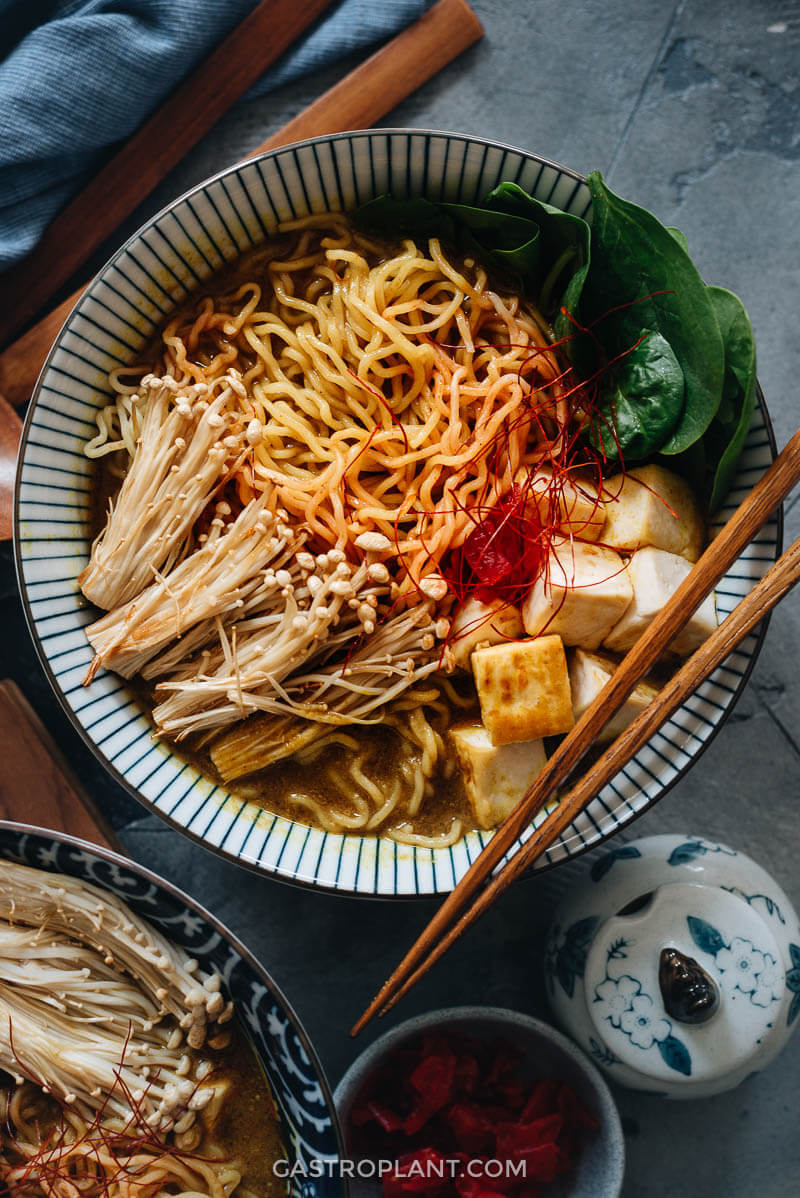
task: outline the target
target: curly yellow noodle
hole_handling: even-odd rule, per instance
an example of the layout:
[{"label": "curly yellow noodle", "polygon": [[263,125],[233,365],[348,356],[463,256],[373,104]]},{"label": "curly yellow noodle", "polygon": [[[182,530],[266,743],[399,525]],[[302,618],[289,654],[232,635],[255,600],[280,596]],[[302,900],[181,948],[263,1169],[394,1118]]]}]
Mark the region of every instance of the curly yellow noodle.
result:
[{"label": "curly yellow noodle", "polygon": [[[129,1136],[130,1146],[118,1153],[112,1150],[108,1130],[93,1131],[73,1109],[61,1108],[61,1129],[55,1136],[45,1131],[42,1092],[31,1083],[1,1089],[3,1118],[0,1133],[0,1177],[11,1193],[23,1193],[33,1198],[50,1198],[54,1195],[101,1195],[105,1198],[148,1198],[161,1193],[179,1197],[227,1198],[236,1192],[241,1176],[234,1162],[161,1148],[156,1144],[135,1148],[135,1135]],[[53,1170],[57,1170],[57,1180],[52,1180]]]},{"label": "curly yellow noodle", "polygon": [[[238,379],[235,402],[259,430],[234,480],[242,504],[265,491],[304,537],[311,555],[341,548],[353,564],[365,559],[356,542],[363,533],[381,533],[395,549],[384,560],[391,576],[393,604],[415,603],[420,583],[438,572],[448,553],[463,544],[475,524],[475,514],[502,499],[521,466],[536,465],[557,448],[565,402],[560,389],[561,368],[542,317],[516,294],[496,288],[481,265],[455,256],[434,238],[422,245],[407,239],[387,249],[356,229],[345,215],[330,213],[284,223],[270,241],[252,251],[213,293],[188,300],[163,329],[160,345],[150,352],[147,369],[185,383]],[[395,779],[384,787],[372,777],[361,739],[336,730],[295,755],[301,765],[320,762],[333,800],[325,804],[309,789],[288,789],[282,800],[329,831],[384,831],[405,843],[432,847],[453,842],[462,832],[457,818],[442,833],[427,835],[415,823],[439,779],[452,771],[442,740],[452,711],[473,704],[439,674],[434,687],[416,686],[382,712],[403,747]],[[134,443],[139,416],[131,400],[141,370],[124,368],[111,376],[120,401],[101,412],[92,454]]]}]

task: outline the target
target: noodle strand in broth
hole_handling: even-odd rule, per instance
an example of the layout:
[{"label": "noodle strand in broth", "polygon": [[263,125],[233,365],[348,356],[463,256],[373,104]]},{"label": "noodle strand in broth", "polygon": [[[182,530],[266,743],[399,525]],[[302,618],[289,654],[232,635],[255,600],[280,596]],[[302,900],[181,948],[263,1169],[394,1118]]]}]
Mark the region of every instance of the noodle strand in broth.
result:
[{"label": "noodle strand in broth", "polygon": [[[453,667],[447,643],[454,600],[442,571],[476,526],[476,511],[489,509],[510,491],[519,472],[558,452],[565,412],[561,368],[542,317],[512,292],[495,288],[480,263],[455,257],[435,239],[386,247],[359,232],[346,216],[334,213],[294,220],[249,254],[207,294],[191,300],[169,321],[142,367],[118,370],[110,377],[118,398],[101,411],[89,455],[125,457],[126,480],[112,510],[115,540],[101,531],[85,580],[101,579],[90,595],[110,612],[87,631],[101,664],[127,674],[141,668],[153,694],[156,729],[204,755],[205,767],[241,792],[332,831],[382,832],[409,844],[453,844],[470,820],[461,802],[433,813],[436,789],[459,790],[446,765],[443,736],[453,709],[475,709],[475,692],[459,697],[442,672]],[[143,492],[156,468],[164,480],[145,512],[166,519],[171,481],[189,474],[183,463],[215,420],[220,420],[219,462],[204,469],[205,512],[168,570],[159,564],[166,550],[163,532],[137,529],[137,570],[151,572],[126,609],[113,596],[104,603],[105,561],[126,550],[126,488]],[[212,594],[199,566],[213,537],[224,547],[238,513],[265,502],[280,562],[260,561],[247,584],[235,581],[220,555],[220,584]],[[166,403],[178,434],[155,441],[154,403]],[[157,637],[134,613],[156,611]],[[172,505],[190,503],[189,485],[183,484]],[[391,773],[375,768],[381,755],[392,762]]]}]

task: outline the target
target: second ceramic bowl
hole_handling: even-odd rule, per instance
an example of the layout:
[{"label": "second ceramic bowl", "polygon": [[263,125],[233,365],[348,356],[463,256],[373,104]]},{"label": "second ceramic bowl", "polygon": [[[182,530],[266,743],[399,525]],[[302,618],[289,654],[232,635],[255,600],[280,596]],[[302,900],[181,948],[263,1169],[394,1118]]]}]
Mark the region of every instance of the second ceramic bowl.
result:
[{"label": "second ceramic bowl", "polygon": [[288,1193],[292,1198],[347,1198],[348,1188],[338,1169],[339,1131],[332,1099],[322,1067],[295,1012],[265,970],[234,935],[190,897],[159,876],[120,855],[76,838],[21,824],[0,822],[0,865],[5,860],[56,873],[69,875],[112,892],[158,931],[222,976],[225,990],[235,1004],[241,1026],[247,1034],[263,1068],[278,1110],[291,1185],[276,1179],[276,1192]]},{"label": "second ceramic bowl", "polygon": [[[445,1032],[485,1041],[510,1043],[523,1054],[523,1069],[531,1080],[550,1078],[566,1083],[599,1122],[599,1130],[586,1141],[569,1172],[545,1188],[548,1198],[618,1198],[622,1185],[625,1161],[625,1146],[619,1115],[609,1088],[592,1062],[563,1035],[551,1026],[521,1012],[500,1008],[466,1006],[435,1011],[408,1020],[378,1038],[352,1064],[335,1089],[334,1098],[344,1141],[346,1159],[353,1156],[350,1116],[354,1102],[368,1080],[392,1052],[425,1032]],[[351,1183],[352,1198],[380,1198],[380,1183],[374,1179],[360,1180],[356,1178]]]}]

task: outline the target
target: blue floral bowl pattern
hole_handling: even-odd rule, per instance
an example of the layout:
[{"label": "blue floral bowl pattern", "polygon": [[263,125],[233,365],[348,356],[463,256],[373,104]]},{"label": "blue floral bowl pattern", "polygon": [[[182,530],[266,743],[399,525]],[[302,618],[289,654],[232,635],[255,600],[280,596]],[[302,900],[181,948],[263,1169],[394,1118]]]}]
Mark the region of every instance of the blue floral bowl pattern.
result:
[{"label": "blue floral bowl pattern", "polygon": [[[583,886],[577,887],[560,907],[550,931],[546,953],[546,975],[551,1002],[561,1022],[611,1076],[626,1085],[662,1092],[674,1097],[712,1094],[731,1087],[769,1063],[785,1044],[800,1011],[800,926],[785,894],[759,865],[731,848],[695,837],[659,836],[617,847],[595,861]],[[702,1027],[678,1021],[667,1009],[659,984],[660,953],[667,946],[679,949],[711,979],[719,995],[719,1011]]]},{"label": "blue floral bowl pattern", "polygon": [[[224,985],[260,1059],[278,1109],[292,1177],[290,1198],[346,1198],[347,1191],[334,1166],[340,1157],[340,1139],[334,1105],[322,1068],[296,1015],[273,981],[242,944],[207,912],[179,890],[143,868],[118,855],[76,839],[0,821],[0,858],[79,878],[113,892],[172,941],[220,972]],[[314,1170],[325,1172],[324,1181],[313,1177]]]},{"label": "blue floral bowl pattern", "polygon": [[[175,828],[248,867],[337,892],[386,896],[443,893],[455,887],[491,834],[473,831],[452,847],[437,849],[400,845],[389,838],[331,834],[263,811],[206,778],[155,736],[134,687],[101,670],[88,687],[81,684],[93,655],[82,630],[94,617],[76,585],[92,544],[92,467],[82,448],[96,431],[95,413],[108,400],[108,370],[129,363],[186,294],[225,262],[267,237],[280,221],[324,210],[349,210],[385,191],[470,203],[507,179],[553,206],[590,219],[590,194],[580,175],[527,152],[477,138],[428,131],[382,130],[337,135],[297,144],[238,165],[195,188],[152,219],[119,250],[88,287],[62,329],[40,377],[24,429],[17,482],[15,532],[18,575],[28,620],[43,666],[74,727],[118,782]],[[536,866],[560,862],[608,838],[652,804],[676,782],[712,738],[737,699],[755,659],[762,634],[751,634],[618,776],[612,780]],[[779,515],[765,524],[717,589],[717,607],[722,618],[748,593],[775,559],[781,539]],[[769,465],[776,449],[761,391],[732,491],[716,520],[724,522]]]}]

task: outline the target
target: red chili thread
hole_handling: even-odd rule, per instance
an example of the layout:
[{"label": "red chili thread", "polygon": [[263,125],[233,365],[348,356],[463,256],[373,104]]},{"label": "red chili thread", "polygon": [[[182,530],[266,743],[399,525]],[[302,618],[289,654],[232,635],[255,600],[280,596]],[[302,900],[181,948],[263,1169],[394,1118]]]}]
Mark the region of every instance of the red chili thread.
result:
[{"label": "red chili thread", "polygon": [[[220,1163],[225,1159],[179,1149],[166,1143],[148,1123],[144,1110],[144,1102],[159,1074],[157,1070],[144,1087],[142,1098],[138,1101],[121,1075],[132,1032],[130,1028],[118,1065],[114,1070],[115,1082],[83,1132],[70,1143],[65,1139],[69,1128],[65,1115],[66,1104],[40,1080],[30,1079],[56,1106],[58,1114],[49,1133],[43,1137],[37,1120],[37,1133],[41,1142],[32,1157],[15,1164],[0,1154],[0,1180],[5,1181],[15,1174],[14,1193],[21,1196],[27,1193],[52,1192],[59,1181],[76,1183],[75,1166],[89,1167],[94,1161],[97,1172],[78,1176],[81,1193],[87,1198],[96,1195],[109,1195],[111,1186],[122,1176],[136,1177],[141,1170],[168,1157],[178,1160]],[[107,1105],[118,1088],[131,1110],[130,1117],[120,1130],[109,1129],[102,1122]],[[5,1128],[8,1139],[21,1155],[25,1153],[7,1114]],[[116,1161],[116,1171],[107,1175],[100,1159],[101,1147]],[[143,1152],[148,1155],[142,1167],[133,1168],[124,1158]],[[15,1060],[22,1070],[22,1064],[14,1047],[12,1023],[9,1019],[9,1045]],[[171,1126],[182,1116],[196,1091],[196,1086],[185,1106],[174,1114]],[[75,1151],[82,1147],[88,1151],[78,1158]]]}]

